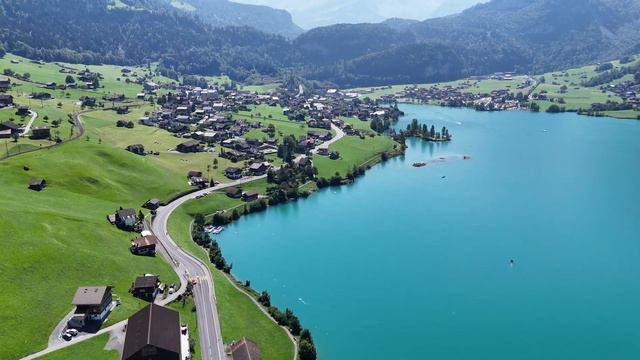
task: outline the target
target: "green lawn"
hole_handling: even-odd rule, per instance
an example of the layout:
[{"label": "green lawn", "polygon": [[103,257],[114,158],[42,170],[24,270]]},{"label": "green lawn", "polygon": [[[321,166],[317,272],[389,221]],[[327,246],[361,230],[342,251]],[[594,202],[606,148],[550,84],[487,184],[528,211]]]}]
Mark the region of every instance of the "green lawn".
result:
[{"label": "green lawn", "polygon": [[118,352],[114,350],[110,350],[108,351],[104,350],[105,346],[109,339],[109,334],[103,334],[74,345],[43,356],[39,359],[46,360],[60,360],[81,359],[104,360],[119,360],[120,356]]},{"label": "green lawn", "polygon": [[342,158],[338,160],[332,160],[325,156],[314,155],[313,160],[319,171],[319,177],[331,178],[337,171],[343,177],[356,166],[371,165],[379,160],[381,152],[390,152],[394,150],[394,146],[397,145],[391,138],[384,136],[367,137],[363,140],[358,137],[348,136],[330,146],[330,151],[338,151]]},{"label": "green lawn", "polygon": [[[72,309],[71,300],[77,287],[84,285],[114,285],[114,294],[122,300],[122,305],[114,310],[106,324],[111,324],[126,318],[145,304],[128,294],[128,288],[135,276],[145,273],[157,273],[165,282],[178,282],[176,275],[161,258],[133,257],[128,250],[129,240],[137,234],[123,232],[108,224],[105,217],[120,206],[138,208],[146,200],[153,197],[165,199],[187,188],[186,183],[165,175],[163,171],[146,163],[139,157],[105,145],[77,141],[56,148],[26,154],[0,162],[0,181],[3,185],[3,194],[0,198],[0,206],[12,215],[0,217],[0,227],[7,236],[3,237],[3,251],[0,257],[1,286],[4,294],[0,299],[3,315],[0,324],[0,333],[14,335],[0,338],[0,359],[16,358],[44,348],[48,337],[55,325]],[[27,182],[34,177],[45,177],[51,186],[41,192],[27,190]],[[30,171],[22,170],[25,165],[31,167]]]},{"label": "green lawn", "polygon": [[[260,106],[255,106],[249,111],[233,114],[233,119],[244,119],[250,122],[260,122],[263,126],[274,125],[276,129],[276,137],[280,140],[283,136],[292,135],[299,137],[305,135],[310,129],[305,122],[298,122],[289,120],[286,116],[283,115],[283,109],[279,106],[258,105]],[[252,137],[261,139],[266,135],[258,131],[254,131],[244,136],[246,138]]]}]

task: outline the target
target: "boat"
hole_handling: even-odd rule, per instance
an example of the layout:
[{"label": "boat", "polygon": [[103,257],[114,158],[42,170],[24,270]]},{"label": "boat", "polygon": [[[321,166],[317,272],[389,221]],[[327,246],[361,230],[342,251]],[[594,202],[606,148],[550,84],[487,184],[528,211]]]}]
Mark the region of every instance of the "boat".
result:
[{"label": "boat", "polygon": [[417,162],[413,164],[413,167],[417,167],[417,168],[426,166],[427,164],[423,162]]},{"label": "boat", "polygon": [[224,229],[224,227],[220,226],[219,227],[215,227],[212,231],[213,234],[220,234]]},{"label": "boat", "polygon": [[204,227],[204,231],[207,233],[212,233],[215,229],[215,227],[211,225],[209,225]]}]

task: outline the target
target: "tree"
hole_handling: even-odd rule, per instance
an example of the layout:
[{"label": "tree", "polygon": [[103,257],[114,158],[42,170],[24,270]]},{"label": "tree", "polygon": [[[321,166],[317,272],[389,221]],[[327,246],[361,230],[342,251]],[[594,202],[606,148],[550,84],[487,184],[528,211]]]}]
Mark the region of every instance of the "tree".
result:
[{"label": "tree", "polygon": [[546,112],[549,113],[559,113],[563,111],[562,107],[561,109],[557,104],[552,104],[547,110]]},{"label": "tree", "polygon": [[640,72],[638,72],[634,74],[634,80],[638,83],[640,83]]},{"label": "tree", "polygon": [[313,344],[306,340],[301,340],[299,344],[299,355],[301,360],[316,360],[317,356],[316,350],[314,344]]},{"label": "tree", "polygon": [[203,227],[205,223],[205,217],[201,214],[196,214],[195,219],[194,217],[194,222],[197,227]]},{"label": "tree", "polygon": [[530,105],[530,108],[532,112],[538,112],[540,111],[540,107],[538,103],[534,102],[533,101]]},{"label": "tree", "polygon": [[257,299],[259,303],[266,307],[270,307],[271,306],[270,295],[267,291],[263,291]]},{"label": "tree", "polygon": [[70,84],[75,83],[75,79],[74,78],[72,75],[67,75],[65,79],[65,83],[68,84]]}]

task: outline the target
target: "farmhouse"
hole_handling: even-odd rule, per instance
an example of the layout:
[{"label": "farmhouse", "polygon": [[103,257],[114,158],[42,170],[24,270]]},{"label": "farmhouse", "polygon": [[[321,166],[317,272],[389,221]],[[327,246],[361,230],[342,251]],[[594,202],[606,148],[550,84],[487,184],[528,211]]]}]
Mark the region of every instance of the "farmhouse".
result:
[{"label": "farmhouse", "polygon": [[133,254],[145,256],[151,256],[155,255],[156,251],[156,247],[158,240],[156,236],[151,235],[147,235],[139,238],[134,239],[131,244],[131,248],[130,249]]},{"label": "farmhouse", "polygon": [[181,346],[180,323],[179,313],[155,304],[151,304],[129,317],[122,355],[122,360],[158,359],[167,360],[181,360]]},{"label": "farmhouse", "polygon": [[160,283],[159,277],[154,275],[143,275],[136,278],[129,290],[134,296],[143,299],[153,301],[158,293],[159,289]]},{"label": "farmhouse", "polygon": [[37,191],[40,191],[44,189],[47,185],[47,183],[45,179],[41,178],[34,178],[29,181],[29,189]]},{"label": "farmhouse", "polygon": [[84,286],[78,288],[71,303],[76,306],[74,314],[68,324],[71,327],[75,327],[79,328],[84,327],[87,321],[95,321],[100,322],[104,321],[111,310],[113,306],[112,297],[112,290],[111,286]]},{"label": "farmhouse", "polygon": [[246,202],[249,202],[254,201],[258,199],[259,195],[257,192],[244,192],[242,195],[242,200]]},{"label": "farmhouse", "polygon": [[31,138],[34,139],[46,139],[50,137],[51,136],[50,129],[48,126],[36,126],[32,128],[32,133]]},{"label": "farmhouse", "polygon": [[0,131],[4,131],[9,135],[5,137],[10,137],[11,135],[15,135],[20,133],[20,125],[10,121],[0,123]]},{"label": "farmhouse", "polygon": [[0,91],[4,91],[10,89],[11,87],[11,80],[7,77],[0,77]]},{"label": "farmhouse", "polygon": [[127,106],[120,106],[116,108],[116,110],[117,114],[121,115],[128,114],[129,112],[129,107]]},{"label": "farmhouse", "polygon": [[232,360],[262,360],[261,353],[258,346],[256,342],[252,340],[246,338],[242,338],[241,340],[232,344],[230,348],[232,357],[231,355]]},{"label": "farmhouse", "polygon": [[228,197],[233,198],[241,198],[243,194],[242,190],[238,188],[232,187],[225,189],[225,193]]},{"label": "farmhouse", "polygon": [[225,176],[230,179],[237,180],[237,179],[241,179],[243,175],[243,173],[242,169],[237,168],[233,167],[230,167],[225,170]]},{"label": "farmhouse", "polygon": [[130,229],[134,227],[137,221],[136,217],[136,213],[134,209],[129,208],[127,209],[121,209],[116,212],[116,225],[121,228]]},{"label": "farmhouse", "polygon": [[190,178],[197,177],[202,177],[203,174],[202,171],[192,170],[187,173],[187,178],[192,179]]},{"label": "farmhouse", "polygon": [[255,163],[249,166],[249,171],[251,175],[256,176],[260,176],[266,174],[270,166],[266,163],[262,162],[263,163]]},{"label": "farmhouse", "polygon": [[132,144],[134,145],[130,145],[127,147],[127,151],[131,152],[138,155],[145,155],[145,149],[143,145],[141,144]]},{"label": "farmhouse", "polygon": [[7,107],[13,105],[13,97],[12,95],[0,94],[0,108]]},{"label": "farmhouse", "polygon": [[160,200],[156,198],[154,198],[149,200],[142,206],[145,208],[151,210],[155,210],[159,208],[161,204]]},{"label": "farmhouse", "polygon": [[29,108],[26,106],[21,105],[17,107],[16,115],[23,117],[29,115]]},{"label": "farmhouse", "polygon": [[192,153],[201,151],[202,149],[198,140],[189,140],[178,145],[176,149],[180,152],[185,153]]}]

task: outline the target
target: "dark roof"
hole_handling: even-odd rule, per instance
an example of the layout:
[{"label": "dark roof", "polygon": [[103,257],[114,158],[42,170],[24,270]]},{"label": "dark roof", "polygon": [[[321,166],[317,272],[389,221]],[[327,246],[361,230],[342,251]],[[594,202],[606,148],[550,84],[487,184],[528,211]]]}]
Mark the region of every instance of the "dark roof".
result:
[{"label": "dark roof", "polygon": [[179,146],[188,147],[199,146],[200,142],[196,140],[191,140],[184,142],[179,145]]},{"label": "dark roof", "polygon": [[242,191],[241,189],[233,187],[229,187],[231,188],[227,188],[225,191],[226,194],[237,194]]},{"label": "dark roof", "polygon": [[261,360],[262,358],[259,348],[256,342],[247,338],[243,338],[243,339],[235,343],[231,346],[232,360]]},{"label": "dark roof", "polygon": [[7,128],[14,130],[19,130],[20,127],[21,126],[15,123],[10,121],[5,121],[7,122],[2,122],[0,125],[1,125]]},{"label": "dark roof", "polygon": [[102,303],[102,299],[111,291],[111,286],[86,286],[84,287],[80,287],[78,288],[72,301],[72,304],[77,306],[88,305],[99,305]]},{"label": "dark roof", "polygon": [[234,167],[229,167],[224,171],[227,173],[241,173],[242,171],[242,169]]},{"label": "dark roof", "polygon": [[140,277],[136,277],[133,287],[136,288],[151,288],[156,287],[157,283],[158,285],[159,277],[157,276],[138,276]]},{"label": "dark roof", "polygon": [[122,358],[126,360],[130,358],[146,346],[149,345],[180,355],[181,351],[180,332],[179,313],[173,310],[162,307],[154,304],[150,304],[133,315],[128,319],[127,330],[123,349]]},{"label": "dark roof", "polygon": [[136,215],[136,214],[135,210],[131,208],[126,208],[128,209],[122,209],[117,211],[117,216],[122,219],[129,217],[135,217]]}]

